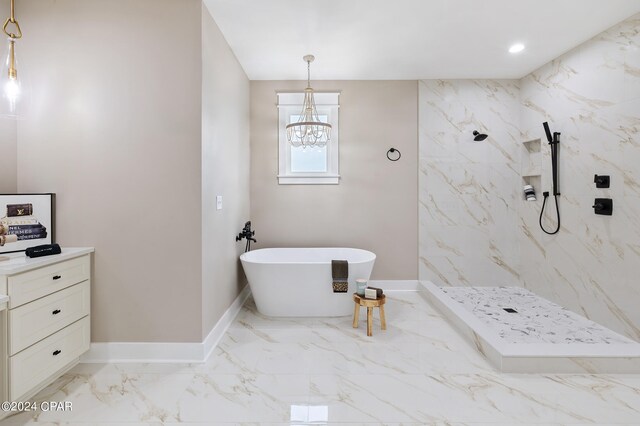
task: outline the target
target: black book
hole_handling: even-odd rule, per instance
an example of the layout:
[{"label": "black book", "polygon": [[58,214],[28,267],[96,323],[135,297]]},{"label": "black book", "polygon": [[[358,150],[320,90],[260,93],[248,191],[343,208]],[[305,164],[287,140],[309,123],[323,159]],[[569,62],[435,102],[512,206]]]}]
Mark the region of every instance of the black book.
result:
[{"label": "black book", "polygon": [[40,223],[35,223],[37,224],[29,224],[9,225],[8,227],[9,231],[21,229],[35,228],[39,228],[44,226]]},{"label": "black book", "polygon": [[46,227],[39,225],[34,227],[31,225],[23,225],[19,226],[15,226],[9,227],[8,234],[19,235],[17,236],[26,235],[31,235],[43,233],[46,233]]},{"label": "black book", "polygon": [[38,257],[59,254],[61,253],[61,247],[57,244],[49,244],[45,245],[41,245],[28,248],[25,251],[26,256],[33,258],[34,257]]},{"label": "black book", "polygon": [[36,234],[22,235],[18,235],[18,241],[24,240],[43,239],[47,237],[47,233],[46,231]]}]

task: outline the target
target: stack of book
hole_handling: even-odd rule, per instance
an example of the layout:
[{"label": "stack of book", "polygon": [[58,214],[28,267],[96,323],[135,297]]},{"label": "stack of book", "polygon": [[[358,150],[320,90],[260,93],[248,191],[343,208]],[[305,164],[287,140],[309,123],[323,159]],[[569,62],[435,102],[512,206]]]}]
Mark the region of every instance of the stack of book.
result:
[{"label": "stack of book", "polygon": [[0,218],[0,235],[16,235],[18,241],[23,240],[29,240],[42,239],[47,237],[47,230],[33,214],[33,208],[32,204],[7,204],[6,217]]}]

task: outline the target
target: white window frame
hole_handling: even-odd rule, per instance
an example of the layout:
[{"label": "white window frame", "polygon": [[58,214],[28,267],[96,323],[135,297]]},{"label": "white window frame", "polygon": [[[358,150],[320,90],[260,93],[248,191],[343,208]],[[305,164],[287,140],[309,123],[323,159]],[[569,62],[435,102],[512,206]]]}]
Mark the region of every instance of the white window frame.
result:
[{"label": "white window frame", "polygon": [[302,109],[304,92],[278,92],[279,130],[279,167],[278,180],[279,184],[339,184],[340,177],[339,168],[339,92],[323,92],[314,94],[317,110],[319,115],[328,117],[328,121],[332,126],[331,140],[327,145],[327,172],[291,172],[291,154],[290,145],[287,139],[286,126],[291,115],[298,115]]}]

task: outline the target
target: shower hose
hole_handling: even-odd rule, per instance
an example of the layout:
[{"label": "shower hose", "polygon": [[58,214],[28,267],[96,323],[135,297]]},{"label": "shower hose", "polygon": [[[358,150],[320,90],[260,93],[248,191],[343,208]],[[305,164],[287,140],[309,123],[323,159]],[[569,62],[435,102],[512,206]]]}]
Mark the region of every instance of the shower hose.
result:
[{"label": "shower hose", "polygon": [[554,195],[556,209],[557,219],[557,228],[553,231],[547,231],[544,227],[542,221],[546,202],[548,197],[549,197],[549,193],[545,191],[544,195],[543,204],[540,215],[539,222],[541,228],[546,234],[553,235],[558,233],[560,229],[560,216],[558,202],[557,195]]}]

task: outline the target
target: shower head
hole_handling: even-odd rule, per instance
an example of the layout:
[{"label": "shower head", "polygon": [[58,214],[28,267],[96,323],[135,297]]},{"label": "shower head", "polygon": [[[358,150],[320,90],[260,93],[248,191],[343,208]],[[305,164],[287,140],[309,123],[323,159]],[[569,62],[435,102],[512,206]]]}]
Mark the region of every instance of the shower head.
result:
[{"label": "shower head", "polygon": [[550,143],[553,141],[552,135],[549,128],[548,122],[544,122],[543,125],[549,144]]},{"label": "shower head", "polygon": [[474,141],[481,141],[485,140],[488,136],[489,135],[479,133],[477,130],[474,130],[473,133],[474,137]]}]

